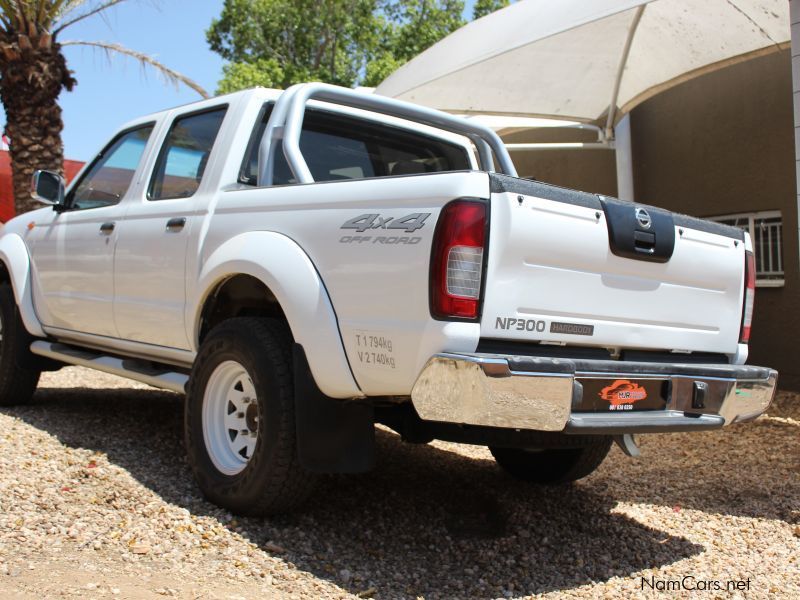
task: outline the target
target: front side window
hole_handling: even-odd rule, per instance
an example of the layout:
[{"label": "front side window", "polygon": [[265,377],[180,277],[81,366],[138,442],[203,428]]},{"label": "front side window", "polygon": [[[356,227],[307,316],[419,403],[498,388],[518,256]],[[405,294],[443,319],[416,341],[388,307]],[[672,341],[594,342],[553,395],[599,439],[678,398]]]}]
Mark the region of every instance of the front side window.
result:
[{"label": "front side window", "polygon": [[756,286],[761,287],[779,287],[784,285],[784,269],[782,255],[782,220],[780,211],[763,211],[715,217],[709,217],[710,220],[741,228],[750,234],[754,250],[756,265]]},{"label": "front side window", "polygon": [[[396,175],[408,175],[472,169],[468,155],[462,146],[400,128],[317,109],[308,109],[305,114],[300,141],[300,149],[316,182],[356,179]],[[241,183],[256,185],[259,145],[273,106],[269,103],[251,139],[240,176]],[[274,186],[296,183],[283,153],[279,151],[275,155]]]},{"label": "front side window", "polygon": [[153,123],[125,132],[116,137],[98,156],[71,192],[67,202],[70,208],[78,210],[102,207],[117,204],[125,194],[129,188],[139,164],[148,140],[154,128]]},{"label": "front side window", "polygon": [[192,196],[200,185],[212,149],[227,108],[221,108],[176,118],[160,152],[148,194],[150,200],[186,198]]}]

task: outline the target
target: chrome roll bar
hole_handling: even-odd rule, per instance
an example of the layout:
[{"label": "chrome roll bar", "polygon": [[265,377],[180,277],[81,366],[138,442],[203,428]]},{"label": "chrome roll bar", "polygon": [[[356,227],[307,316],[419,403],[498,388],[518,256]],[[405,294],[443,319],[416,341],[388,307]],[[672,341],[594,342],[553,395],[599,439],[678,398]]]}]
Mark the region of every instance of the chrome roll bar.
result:
[{"label": "chrome roll bar", "polygon": [[516,177],[516,171],[506,148],[495,132],[488,127],[441,111],[386,97],[363,93],[350,89],[323,83],[307,83],[294,85],[282,93],[274,107],[260,144],[258,166],[258,186],[267,186],[273,183],[275,153],[280,146],[298,183],[313,183],[314,179],[300,149],[300,137],[307,103],[312,99],[371,111],[412,121],[465,136],[477,147],[481,170],[495,172],[494,158],[497,158],[500,172]]}]

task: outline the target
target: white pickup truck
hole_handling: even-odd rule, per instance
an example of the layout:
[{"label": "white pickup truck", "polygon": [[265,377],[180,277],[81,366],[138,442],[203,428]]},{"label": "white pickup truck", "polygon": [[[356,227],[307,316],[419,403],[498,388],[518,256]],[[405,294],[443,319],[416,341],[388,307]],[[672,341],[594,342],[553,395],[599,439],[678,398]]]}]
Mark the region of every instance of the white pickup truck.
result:
[{"label": "white pickup truck", "polygon": [[757,418],[771,403],[778,374],[771,369],[746,365],[755,280],[751,240],[741,230],[645,206],[517,178],[506,150],[494,132],[473,122],[414,105],[321,84],[303,84],[283,92],[256,88],[147,116],[126,124],[66,190],[60,176],[40,170],[34,177],[33,196],[51,206],[13,218],[0,236],[0,405],[24,402],[32,396],[41,371],[79,364],[185,394],[185,442],[199,486],[209,499],[240,514],[269,514],[295,507],[310,491],[317,473],[363,472],[374,465],[374,424],[383,423],[413,443],[441,439],[489,446],[499,465],[514,476],[541,483],[571,481],[587,475],[601,463],[614,439],[628,454],[637,452],[632,433],[708,430]]}]

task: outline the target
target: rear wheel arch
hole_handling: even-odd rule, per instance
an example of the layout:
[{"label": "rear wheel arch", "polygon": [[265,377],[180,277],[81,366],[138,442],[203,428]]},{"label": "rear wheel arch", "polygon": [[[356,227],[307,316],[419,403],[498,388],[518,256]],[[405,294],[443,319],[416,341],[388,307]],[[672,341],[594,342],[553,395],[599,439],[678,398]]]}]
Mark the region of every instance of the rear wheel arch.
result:
[{"label": "rear wheel arch", "polygon": [[[331,298],[321,276],[310,257],[296,241],[280,233],[265,231],[255,231],[234,236],[212,251],[203,263],[195,291],[187,305],[187,323],[191,323],[193,346],[199,352],[201,342],[214,326],[235,315],[279,319],[288,324],[293,340],[304,348],[313,377],[320,390],[329,397],[343,399],[363,396],[351,371]],[[232,296],[239,299],[227,308],[224,296]]]},{"label": "rear wheel arch", "polygon": [[240,273],[221,278],[206,292],[199,315],[199,321],[196,326],[198,348],[210,331],[225,320],[238,317],[266,317],[289,323],[285,313],[277,298],[268,285],[258,278],[248,274]]}]

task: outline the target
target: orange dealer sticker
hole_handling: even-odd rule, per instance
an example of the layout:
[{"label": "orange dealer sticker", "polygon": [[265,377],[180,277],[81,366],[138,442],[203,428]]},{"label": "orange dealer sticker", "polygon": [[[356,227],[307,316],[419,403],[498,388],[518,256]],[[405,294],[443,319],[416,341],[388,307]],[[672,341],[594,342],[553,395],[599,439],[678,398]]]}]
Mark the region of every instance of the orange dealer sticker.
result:
[{"label": "orange dealer sticker", "polygon": [[611,406],[628,405],[643,400],[647,398],[647,392],[645,388],[634,382],[627,380],[616,380],[610,386],[603,387],[599,394],[600,398],[609,402]]}]

